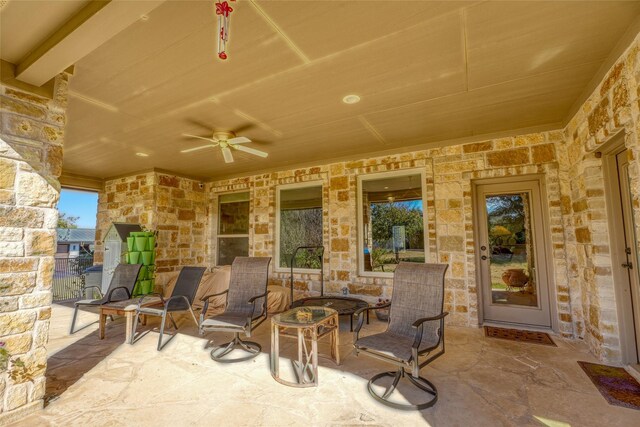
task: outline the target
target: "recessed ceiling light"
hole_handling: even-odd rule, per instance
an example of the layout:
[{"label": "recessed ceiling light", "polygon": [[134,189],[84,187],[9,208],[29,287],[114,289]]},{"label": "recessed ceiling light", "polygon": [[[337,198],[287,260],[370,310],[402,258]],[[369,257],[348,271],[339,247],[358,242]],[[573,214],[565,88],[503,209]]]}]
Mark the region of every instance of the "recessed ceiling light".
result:
[{"label": "recessed ceiling light", "polygon": [[389,187],[387,186],[385,186],[384,189],[389,189]]},{"label": "recessed ceiling light", "polygon": [[357,95],[351,94],[352,95],[348,95],[343,98],[343,102],[347,104],[354,104],[359,102],[361,98]]},{"label": "recessed ceiling light", "polygon": [[135,152],[136,156],[143,157],[148,157],[149,155],[149,154],[141,152],[137,152],[136,154]]}]

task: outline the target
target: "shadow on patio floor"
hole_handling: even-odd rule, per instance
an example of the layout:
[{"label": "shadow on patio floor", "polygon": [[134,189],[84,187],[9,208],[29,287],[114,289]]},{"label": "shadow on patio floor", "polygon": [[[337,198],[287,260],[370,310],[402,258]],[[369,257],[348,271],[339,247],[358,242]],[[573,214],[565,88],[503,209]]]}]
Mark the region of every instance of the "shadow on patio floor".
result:
[{"label": "shadow on patio floor", "polygon": [[[192,319],[182,315],[178,320],[180,334],[161,352],[156,351],[158,333],[146,333],[133,345],[124,344],[124,319],[107,322],[106,340],[98,340],[96,324],[70,336],[68,330],[72,308],[54,304],[48,348],[47,393],[48,406],[46,410],[23,421],[20,425],[111,425],[124,418],[131,425],[183,425],[217,423],[221,425],[414,425],[541,426],[550,421],[585,426],[596,425],[633,426],[638,411],[608,405],[579,367],[575,360],[595,361],[583,343],[554,337],[558,348],[486,338],[480,329],[447,327],[447,353],[421,372],[439,388],[440,398],[434,408],[417,412],[395,410],[378,404],[367,394],[366,383],[373,374],[392,369],[389,364],[366,357],[353,355],[348,324],[343,321],[340,336],[341,365],[337,366],[327,358],[320,357],[319,387],[303,389],[284,386],[274,381],[269,372],[270,328],[262,324],[251,339],[262,344],[262,354],[250,361],[234,364],[223,364],[212,362],[205,348],[209,337],[220,343],[229,340],[230,334],[212,334],[200,338]],[[295,340],[281,339],[281,370],[297,356]],[[95,320],[98,315],[82,312],[82,323]],[[144,332],[158,325],[156,318],[139,328]],[[371,332],[383,329],[385,325],[372,319]],[[328,354],[328,342],[321,341],[320,354]],[[402,394],[409,402],[415,399],[411,393]]]}]

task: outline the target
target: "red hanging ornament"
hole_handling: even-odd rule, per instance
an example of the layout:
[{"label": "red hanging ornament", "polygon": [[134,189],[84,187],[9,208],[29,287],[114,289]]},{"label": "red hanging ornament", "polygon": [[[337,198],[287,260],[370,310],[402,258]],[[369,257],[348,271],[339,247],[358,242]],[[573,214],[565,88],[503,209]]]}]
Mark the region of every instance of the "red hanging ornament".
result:
[{"label": "red hanging ornament", "polygon": [[[218,36],[218,57],[223,60],[227,59],[226,46],[229,37],[230,15],[233,11],[228,2],[226,1],[219,1],[215,3],[216,14],[218,17],[219,38]],[[232,1],[236,0],[229,0]]]}]

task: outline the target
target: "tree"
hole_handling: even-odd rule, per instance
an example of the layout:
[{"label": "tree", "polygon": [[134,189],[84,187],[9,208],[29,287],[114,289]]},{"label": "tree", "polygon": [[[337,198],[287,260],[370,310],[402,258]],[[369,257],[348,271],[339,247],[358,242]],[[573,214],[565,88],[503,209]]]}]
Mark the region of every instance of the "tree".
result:
[{"label": "tree", "polygon": [[525,226],[525,203],[527,203],[526,196],[519,194],[514,194],[510,195],[502,195],[489,197],[486,199],[489,226],[493,229],[500,227],[503,237],[505,234],[505,229],[512,235],[517,235],[523,231]]},{"label": "tree", "polygon": [[[297,247],[302,246],[322,246],[323,242],[322,215],[322,208],[313,208],[311,209],[291,209],[281,211],[280,222],[280,251],[281,257],[280,261],[281,267],[288,266],[289,259]],[[308,254],[305,252],[300,255],[300,259],[296,258],[296,265],[308,268],[320,268],[321,266],[318,260],[313,256],[307,257]]]},{"label": "tree", "polygon": [[422,210],[416,207],[412,207],[410,203],[403,202],[385,203],[371,203],[372,233],[373,241],[378,245],[384,245],[393,238],[393,226],[405,226],[405,232],[407,243],[407,247],[411,249],[422,249],[424,246],[424,230],[422,214]]},{"label": "tree", "polygon": [[57,224],[57,228],[61,228],[72,229],[78,228],[77,225],[78,217],[71,216],[66,213],[62,212],[60,212]]}]

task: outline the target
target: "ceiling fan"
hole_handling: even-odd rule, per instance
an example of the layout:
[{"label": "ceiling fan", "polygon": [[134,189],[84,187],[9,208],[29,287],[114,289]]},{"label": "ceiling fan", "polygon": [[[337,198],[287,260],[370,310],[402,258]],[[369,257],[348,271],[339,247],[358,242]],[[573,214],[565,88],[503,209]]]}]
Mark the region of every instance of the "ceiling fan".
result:
[{"label": "ceiling fan", "polygon": [[182,134],[186,137],[205,140],[211,143],[204,145],[179,151],[182,153],[187,153],[213,147],[220,147],[224,158],[225,163],[230,163],[235,162],[231,151],[236,150],[264,158],[268,156],[266,152],[241,145],[252,141],[246,137],[238,136],[233,131],[215,131],[211,138],[188,134]]}]

